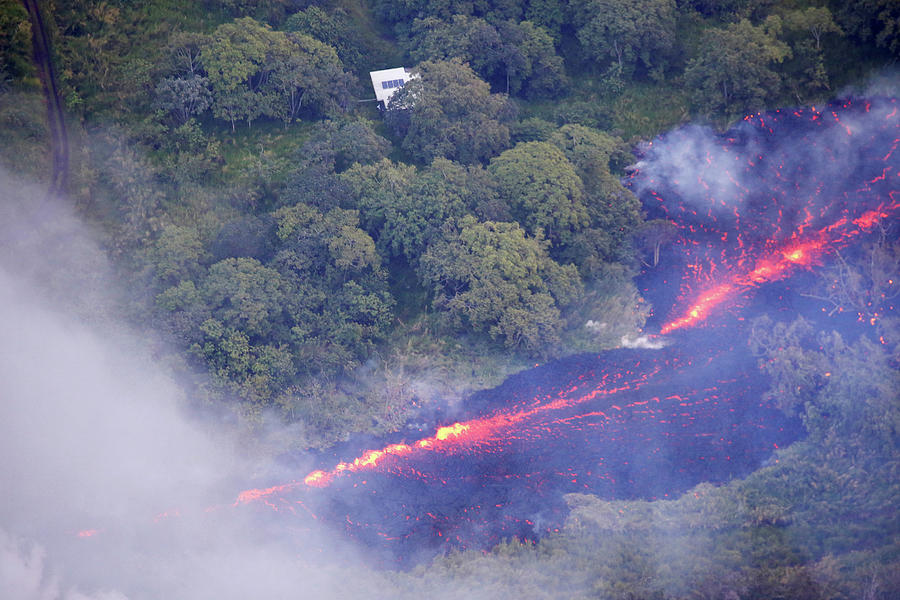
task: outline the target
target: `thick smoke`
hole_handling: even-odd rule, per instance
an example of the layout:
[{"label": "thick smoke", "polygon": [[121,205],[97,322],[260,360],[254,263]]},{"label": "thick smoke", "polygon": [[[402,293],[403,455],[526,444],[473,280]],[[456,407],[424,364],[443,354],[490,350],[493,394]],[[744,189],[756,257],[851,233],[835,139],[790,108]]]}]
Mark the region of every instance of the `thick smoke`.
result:
[{"label": "thick smoke", "polygon": [[[681,222],[694,219],[723,231],[731,228],[747,236],[747,224],[779,223],[780,229],[758,233],[778,240],[790,235],[806,216],[804,210],[813,205],[825,206],[843,199],[832,195],[842,190],[854,190],[860,183],[860,173],[870,167],[873,157],[866,155],[867,144],[884,126],[896,105],[877,96],[858,96],[845,99],[845,107],[854,106],[859,110],[843,110],[835,105],[824,104],[748,115],[724,135],[707,126],[689,125],[672,131],[639,148],[640,159],[634,168],[640,175],[632,180],[632,190],[643,199],[652,217],[665,204],[675,204],[695,212],[695,216],[681,212],[665,214],[666,218]],[[888,83],[882,82],[880,89],[887,89]]]},{"label": "thick smoke", "polygon": [[[234,444],[214,436],[202,423],[184,416],[179,388],[152,360],[141,337],[128,331],[116,317],[113,280],[104,256],[64,202],[45,202],[43,192],[0,173],[0,399],[0,490],[0,597],[7,599],[92,599],[286,597],[343,597],[366,583],[357,569],[348,577],[353,558],[336,540],[312,530],[283,532],[284,524],[274,527],[265,513],[250,506],[233,506],[236,494],[252,480],[253,466],[242,460]],[[323,564],[347,565],[347,572],[330,572]]]}]

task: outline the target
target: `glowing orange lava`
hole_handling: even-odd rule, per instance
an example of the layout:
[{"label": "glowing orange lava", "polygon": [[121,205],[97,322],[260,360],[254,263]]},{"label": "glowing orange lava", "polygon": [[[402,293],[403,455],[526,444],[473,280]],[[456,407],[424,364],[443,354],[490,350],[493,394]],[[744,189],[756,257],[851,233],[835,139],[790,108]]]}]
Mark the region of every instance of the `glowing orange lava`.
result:
[{"label": "glowing orange lava", "polygon": [[[678,329],[693,326],[706,319],[712,310],[741,293],[758,285],[781,280],[792,274],[797,267],[812,267],[824,256],[862,232],[872,228],[900,208],[900,202],[894,200],[890,205],[866,212],[849,222],[845,217],[814,233],[801,237],[795,235],[790,241],[764,254],[756,260],[751,271],[732,271],[724,281],[701,293],[683,315],[664,324],[659,332],[664,335]],[[857,229],[847,228],[849,223],[855,225]]]},{"label": "glowing orange lava", "polygon": [[233,505],[236,506],[258,500],[271,495],[288,490],[298,485],[297,481],[264,489],[251,489],[243,491],[239,494]]},{"label": "glowing orange lava", "polygon": [[315,487],[323,487],[327,486],[331,479],[331,475],[321,470],[316,470],[311,473],[304,479],[304,483],[308,486]]},{"label": "glowing orange lava", "polygon": [[805,255],[802,249],[798,248],[784,253],[786,259],[791,262],[797,263],[803,260]]},{"label": "glowing orange lava", "polygon": [[[477,443],[508,435],[510,431],[538,413],[562,409],[594,400],[599,396],[613,394],[629,389],[635,389],[659,371],[655,369],[636,380],[616,383],[623,375],[618,374],[605,378],[602,385],[585,394],[569,397],[568,393],[577,392],[577,387],[560,393],[559,397],[551,401],[529,408],[456,423],[438,428],[433,436],[421,439],[411,444],[391,444],[380,450],[367,450],[351,462],[341,462],[331,471],[316,470],[307,475],[303,482],[310,487],[327,487],[338,474],[376,469],[389,457],[400,457],[414,452],[429,451],[457,452]],[[277,491],[276,487],[268,490],[252,490],[242,493],[250,496],[250,492],[267,494]]]},{"label": "glowing orange lava", "polygon": [[737,293],[740,289],[729,283],[725,283],[719,285],[703,294],[690,308],[685,316],[674,320],[664,325],[661,329],[660,333],[664,335],[674,330],[693,325],[698,322],[704,320],[708,315],[711,309],[720,304]]},{"label": "glowing orange lava", "polygon": [[443,441],[451,437],[457,437],[468,430],[471,426],[460,423],[456,423],[452,425],[439,428],[434,437],[439,440]]},{"label": "glowing orange lava", "polygon": [[99,534],[99,530],[93,529],[88,529],[77,532],[77,537],[82,538],[94,537]]},{"label": "glowing orange lava", "polygon": [[867,229],[871,228],[881,220],[889,216],[889,214],[882,209],[877,209],[875,210],[871,210],[864,213],[858,218],[853,221],[857,226],[863,229]]}]

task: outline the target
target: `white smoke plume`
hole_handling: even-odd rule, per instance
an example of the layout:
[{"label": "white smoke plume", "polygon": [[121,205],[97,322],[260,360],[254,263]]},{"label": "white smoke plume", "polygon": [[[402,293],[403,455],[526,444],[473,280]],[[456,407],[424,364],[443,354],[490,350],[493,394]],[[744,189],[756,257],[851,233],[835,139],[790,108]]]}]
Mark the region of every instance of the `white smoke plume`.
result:
[{"label": "white smoke plume", "polygon": [[651,335],[626,335],[621,338],[621,347],[627,348],[650,349],[656,350],[661,349],[669,345],[669,341],[661,336]]},{"label": "white smoke plume", "polygon": [[153,362],[142,339],[116,319],[114,282],[103,254],[64,202],[44,202],[44,192],[0,173],[0,457],[0,598],[11,600],[137,600],[145,598],[338,598],[359,592],[373,575],[354,567],[354,557],[335,537],[309,528],[286,532],[291,521],[279,521],[275,527],[262,508],[232,506],[239,491],[253,485],[253,466],[243,459],[235,444],[215,433],[215,428],[184,414],[180,388]]},{"label": "white smoke plume", "polygon": [[[834,189],[842,189],[854,182],[862,160],[859,149],[877,128],[881,127],[894,106],[874,99],[896,96],[900,90],[898,72],[883,72],[872,76],[864,86],[844,89],[838,98],[858,105],[869,104],[871,110],[854,114],[845,111],[838,120],[827,103],[785,108],[776,111],[746,115],[744,121],[732,124],[725,136],[708,126],[692,124],[671,131],[641,147],[641,158],[633,167],[641,173],[632,190],[642,196],[649,191],[660,192],[666,202],[680,201],[704,218],[722,223],[733,219],[751,204],[757,210],[771,209],[772,218],[781,211],[788,215],[810,204],[810,199],[818,198],[822,204],[833,200],[828,194]],[[787,128],[775,120],[789,121],[793,111],[802,111],[809,127],[794,130],[787,136],[783,135]],[[785,193],[785,181],[791,182],[789,193]],[[817,120],[809,117],[818,112]],[[771,139],[778,139],[772,148]]]}]

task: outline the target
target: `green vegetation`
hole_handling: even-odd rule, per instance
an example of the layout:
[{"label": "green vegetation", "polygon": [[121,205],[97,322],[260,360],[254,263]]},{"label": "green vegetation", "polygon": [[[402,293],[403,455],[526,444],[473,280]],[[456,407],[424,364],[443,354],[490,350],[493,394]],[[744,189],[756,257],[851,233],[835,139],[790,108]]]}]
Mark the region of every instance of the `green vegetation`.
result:
[{"label": "green vegetation", "polygon": [[424,281],[435,288],[434,308],[446,312],[453,328],[488,332],[492,338],[503,340],[506,346],[538,352],[550,345],[558,343],[562,323],[559,310],[577,299],[581,291],[576,269],[571,265],[561,266],[551,259],[541,235],[530,239],[516,223],[479,222],[472,216],[466,216],[455,225],[448,222],[440,240],[433,243],[422,257],[420,270]]},{"label": "green vegetation", "polygon": [[[610,345],[641,327],[646,311],[630,279],[639,263],[656,264],[674,232],[664,221],[645,222],[636,198],[620,184],[633,143],[697,116],[723,125],[746,111],[820,99],[900,56],[900,9],[895,1],[511,0],[500,2],[381,0],[174,2],[170,0],[46,0],[42,4],[70,129],[69,197],[101,237],[132,295],[128,312],[138,326],[157,333],[162,358],[182,375],[194,398],[237,415],[242,430],[257,432],[267,420],[299,424],[305,435],[284,445],[324,446],[353,432],[396,430],[417,405],[492,384],[538,358]],[[804,324],[757,323],[753,339],[783,410],[803,416],[811,438],[778,454],[778,463],[720,488],[701,486],[677,501],[613,503],[573,495],[567,528],[532,547],[506,542],[487,557],[466,553],[443,558],[427,570],[398,578],[411,597],[447,577],[481,596],[643,598],[886,598],[899,587],[900,537],[893,503],[898,491],[897,326],[881,332],[885,345],[845,341]],[[32,63],[28,14],[17,1],[0,0],[0,165],[47,180],[49,135],[37,71]],[[876,311],[866,272],[843,263],[845,288],[809,292],[862,313]],[[384,116],[373,107],[367,71],[405,65],[418,74],[396,94]],[[895,265],[898,249],[881,241],[877,264]]]},{"label": "green vegetation", "polygon": [[491,93],[488,84],[477,77],[469,66],[455,58],[448,61],[426,61],[417,66],[419,77],[410,81],[391,98],[389,111],[385,120],[393,127],[395,135],[402,140],[401,147],[417,160],[427,162],[437,157],[449,158],[467,164],[485,161],[505,148],[510,141],[508,123],[514,111],[507,99],[499,94]]}]

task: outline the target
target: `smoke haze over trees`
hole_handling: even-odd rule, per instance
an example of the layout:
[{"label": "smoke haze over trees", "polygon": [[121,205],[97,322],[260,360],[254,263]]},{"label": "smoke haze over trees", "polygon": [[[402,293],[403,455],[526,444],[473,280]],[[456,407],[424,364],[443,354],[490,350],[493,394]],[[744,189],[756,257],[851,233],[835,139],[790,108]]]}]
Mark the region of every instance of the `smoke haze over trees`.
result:
[{"label": "smoke haze over trees", "polygon": [[[282,532],[263,509],[231,510],[235,491],[303,478],[314,450],[451,423],[468,396],[540,361],[629,344],[644,347],[666,301],[678,292],[672,265],[701,269],[683,250],[710,229],[691,231],[647,200],[648,184],[628,184],[638,147],[648,174],[678,194],[720,225],[733,222],[757,180],[725,165],[736,154],[714,134],[750,114],[761,120],[769,109],[822,110],[822,154],[786,153],[795,197],[821,195],[821,168],[852,179],[860,160],[843,141],[844,128],[865,136],[865,118],[841,124],[823,107],[836,94],[863,98],[869,78],[883,77],[875,95],[896,96],[900,8],[890,0],[773,2],[684,0],[322,1],[133,2],[105,0],[39,2],[69,133],[66,174],[51,160],[60,143],[47,121],[46,73],[35,61],[27,2],[0,0],[0,311],[5,345],[0,362],[0,448],[7,459],[0,471],[0,597],[105,598],[244,596],[403,597],[798,598],[887,600],[899,591],[895,514],[898,408],[897,223],[888,220],[778,292],[797,306],[742,315],[771,401],[804,425],[808,438],[778,452],[749,477],[663,501],[629,502],[587,495],[568,496],[565,526],[536,542],[440,556],[407,573],[371,572],[335,531]],[[373,103],[369,71],[403,66],[417,73],[382,111]],[[896,143],[864,186],[894,175]],[[184,514],[161,529],[153,517],[172,510],[174,498]],[[60,198],[47,200],[43,185],[67,180]],[[76,533],[90,528],[106,535],[82,540]]]}]

